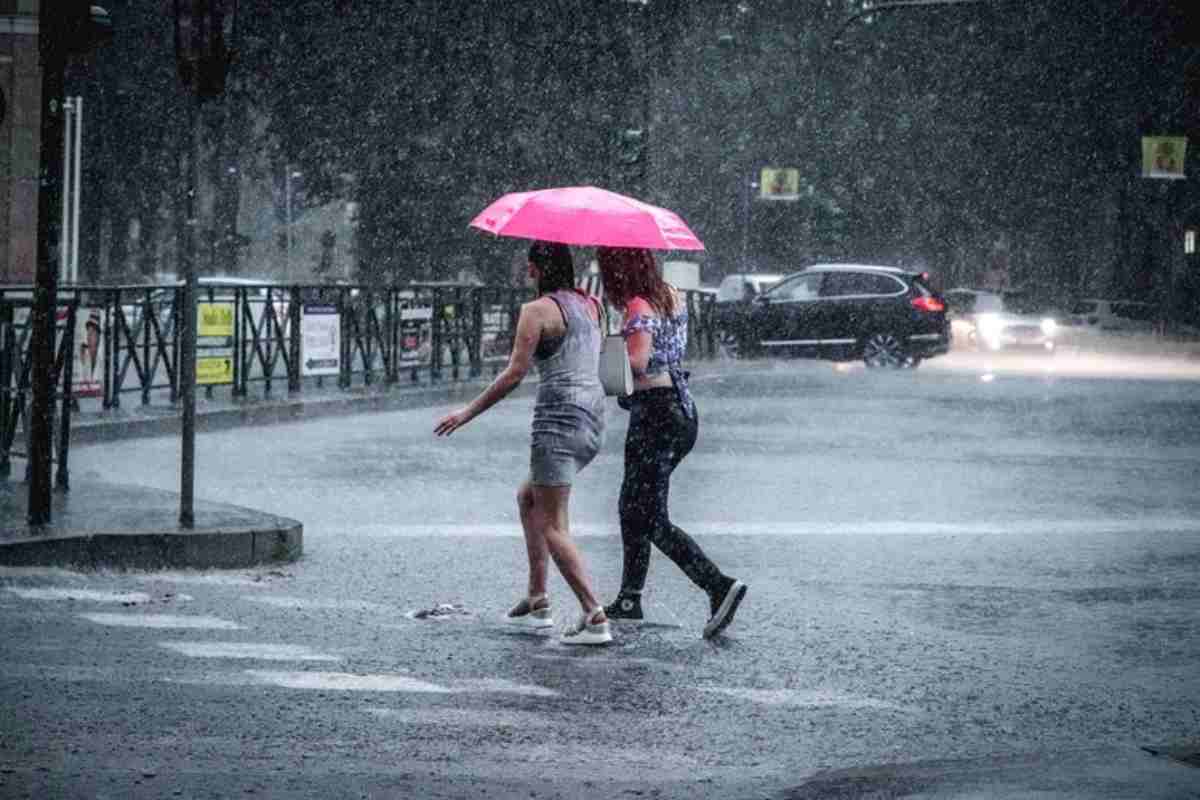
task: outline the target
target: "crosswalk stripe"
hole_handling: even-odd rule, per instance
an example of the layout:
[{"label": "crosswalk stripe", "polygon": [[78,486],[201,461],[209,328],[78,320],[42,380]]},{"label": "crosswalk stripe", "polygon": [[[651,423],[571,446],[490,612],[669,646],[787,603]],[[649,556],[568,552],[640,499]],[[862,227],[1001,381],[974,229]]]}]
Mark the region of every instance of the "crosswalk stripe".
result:
[{"label": "crosswalk stripe", "polygon": [[257,681],[289,689],[394,692],[451,693],[452,689],[405,676],[391,674],[372,674],[360,675],[335,672],[279,671],[246,670],[246,674]]},{"label": "crosswalk stripe", "polygon": [[152,598],[147,594],[139,592],[121,593],[72,588],[61,589],[57,588],[23,588],[9,587],[7,591],[24,599],[37,600],[56,600],[79,601],[106,603],[118,603],[141,604],[150,602]]},{"label": "crosswalk stripe", "polygon": [[339,656],[317,652],[303,645],[264,643],[177,641],[160,642],[159,646],[192,658],[215,658],[295,661],[341,661]]},{"label": "crosswalk stripe", "polygon": [[101,625],[121,627],[232,630],[239,630],[243,628],[236,623],[210,616],[197,616],[129,613],[125,614],[111,613],[85,613],[78,616]]},{"label": "crosswalk stripe", "polygon": [[764,705],[811,707],[835,707],[848,708],[901,710],[901,706],[879,699],[861,695],[850,694],[827,689],[805,690],[781,689],[762,689],[739,687],[702,686],[696,687],[698,691],[723,695]]}]

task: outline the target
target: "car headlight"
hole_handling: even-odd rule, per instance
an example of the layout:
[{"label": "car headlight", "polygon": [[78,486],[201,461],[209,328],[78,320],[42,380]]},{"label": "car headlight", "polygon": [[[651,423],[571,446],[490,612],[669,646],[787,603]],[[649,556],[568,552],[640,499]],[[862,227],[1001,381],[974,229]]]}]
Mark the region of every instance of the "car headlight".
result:
[{"label": "car headlight", "polygon": [[1040,327],[1045,336],[1053,336],[1057,333],[1058,326],[1057,322],[1051,318],[1046,318],[1041,321]]},{"label": "car headlight", "polygon": [[978,315],[976,322],[978,332],[984,339],[992,339],[998,337],[1002,329],[1002,323],[998,315],[989,313]]}]

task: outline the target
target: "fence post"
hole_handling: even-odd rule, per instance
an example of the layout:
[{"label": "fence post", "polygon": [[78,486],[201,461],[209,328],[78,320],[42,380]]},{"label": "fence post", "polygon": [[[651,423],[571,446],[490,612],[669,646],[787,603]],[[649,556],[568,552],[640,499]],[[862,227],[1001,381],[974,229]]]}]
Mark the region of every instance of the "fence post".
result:
[{"label": "fence post", "polygon": [[0,300],[0,478],[8,478],[11,474],[10,448],[13,439],[12,430],[12,409],[14,404],[12,383],[14,354],[13,307],[7,300]]},{"label": "fence post", "polygon": [[344,389],[349,388],[352,382],[350,361],[352,353],[352,346],[350,334],[351,328],[346,314],[348,304],[346,300],[349,290],[346,286],[339,288],[337,302],[340,332],[340,349],[338,387]]},{"label": "fence post", "polygon": [[391,385],[399,383],[399,340],[396,309],[398,298],[396,286],[387,286],[385,297],[385,318],[387,349],[390,356],[385,363],[386,373],[386,384]]},{"label": "fence post", "polygon": [[444,305],[440,287],[433,287],[432,294],[431,341],[430,368],[431,381],[439,381],[442,376],[442,352]]},{"label": "fence post", "polygon": [[301,310],[301,292],[299,286],[295,286],[290,289],[291,298],[288,309],[289,331],[289,347],[291,354],[287,362],[290,366],[288,391],[290,395],[301,391]]},{"label": "fence post", "polygon": [[482,348],[484,295],[486,290],[482,287],[474,287],[469,290],[472,300],[472,328],[470,342],[468,349],[470,361],[470,368],[469,373],[472,378],[478,378],[482,373]]},{"label": "fence post", "polygon": [[59,457],[56,475],[56,486],[63,491],[69,490],[69,450],[72,410],[74,404],[73,389],[73,368],[75,357],[75,342],[76,318],[78,306],[78,296],[68,304],[66,321],[61,350],[63,361],[61,372],[62,384],[59,441]]}]

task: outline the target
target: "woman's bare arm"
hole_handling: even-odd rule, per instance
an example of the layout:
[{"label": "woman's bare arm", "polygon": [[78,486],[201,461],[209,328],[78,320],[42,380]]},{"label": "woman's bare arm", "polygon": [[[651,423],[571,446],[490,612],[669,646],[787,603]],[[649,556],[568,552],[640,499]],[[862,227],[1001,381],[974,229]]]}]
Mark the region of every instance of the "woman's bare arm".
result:
[{"label": "woman's bare arm", "polygon": [[523,305],[519,316],[509,361],[504,370],[467,406],[442,418],[435,427],[435,436],[449,435],[488,409],[508,394],[520,384],[532,365],[532,358],[540,339],[545,309],[538,300]]}]

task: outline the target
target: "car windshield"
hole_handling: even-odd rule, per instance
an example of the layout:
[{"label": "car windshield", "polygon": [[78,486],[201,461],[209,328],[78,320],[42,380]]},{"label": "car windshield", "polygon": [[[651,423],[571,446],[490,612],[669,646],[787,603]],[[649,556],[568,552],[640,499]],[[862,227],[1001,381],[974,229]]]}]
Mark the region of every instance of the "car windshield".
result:
[{"label": "car windshield", "polygon": [[1081,301],[1076,303],[1072,306],[1070,314],[1082,315],[1096,313],[1098,306],[1097,302],[1092,301]]},{"label": "car windshield", "polygon": [[1020,291],[1018,292],[1006,292],[1003,296],[1003,306],[1006,311],[1017,314],[1045,314],[1050,313],[1053,307],[1051,302],[1031,292]]}]

